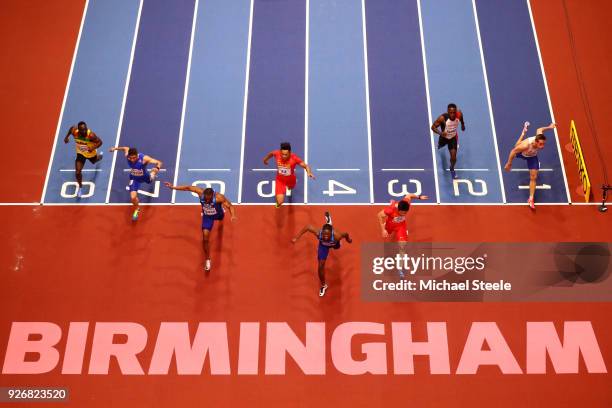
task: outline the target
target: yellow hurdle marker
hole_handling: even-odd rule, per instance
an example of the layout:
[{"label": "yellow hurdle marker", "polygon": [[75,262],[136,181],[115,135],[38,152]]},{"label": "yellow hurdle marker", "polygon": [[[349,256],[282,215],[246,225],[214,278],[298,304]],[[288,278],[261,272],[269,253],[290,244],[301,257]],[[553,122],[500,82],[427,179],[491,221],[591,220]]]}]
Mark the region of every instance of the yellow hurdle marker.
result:
[{"label": "yellow hurdle marker", "polygon": [[571,120],[570,129],[570,138],[573,149],[578,166],[579,174],[581,181],[585,198],[585,202],[589,202],[590,199],[591,185],[586,165],[580,143],[574,120]]}]

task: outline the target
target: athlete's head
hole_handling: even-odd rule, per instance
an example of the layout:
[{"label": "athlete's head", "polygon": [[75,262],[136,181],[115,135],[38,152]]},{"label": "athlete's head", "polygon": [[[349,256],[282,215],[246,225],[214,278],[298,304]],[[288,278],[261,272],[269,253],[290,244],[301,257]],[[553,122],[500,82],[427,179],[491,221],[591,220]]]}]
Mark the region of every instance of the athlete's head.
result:
[{"label": "athlete's head", "polygon": [[537,134],[535,138],[535,143],[537,147],[537,148],[541,149],[545,146],[546,140],[546,136],[543,134]]},{"label": "athlete's head", "polygon": [[203,191],[203,195],[205,202],[212,202],[214,192],[212,188],[207,188]]},{"label": "athlete's head", "polygon": [[451,121],[453,121],[456,119],[457,115],[457,108],[456,104],[452,103],[449,103],[447,107],[447,112]]},{"label": "athlete's head", "polygon": [[332,225],[328,224],[324,224],[321,231],[321,238],[325,241],[330,241],[332,237],[332,232],[333,230]]},{"label": "athlete's head", "polygon": [[410,205],[407,201],[403,201],[403,200],[399,202],[397,208],[400,215],[404,215],[409,211]]},{"label": "athlete's head", "polygon": [[291,144],[287,142],[284,142],[280,144],[280,149],[281,159],[284,161],[289,160],[289,159],[291,155]]},{"label": "athlete's head", "polygon": [[83,121],[82,121],[77,124],[78,134],[83,137],[87,136],[87,133],[88,129],[87,124]]},{"label": "athlete's head", "polygon": [[130,162],[135,163],[138,159],[138,152],[136,148],[132,147],[131,146],[128,150],[128,153],[127,158]]}]

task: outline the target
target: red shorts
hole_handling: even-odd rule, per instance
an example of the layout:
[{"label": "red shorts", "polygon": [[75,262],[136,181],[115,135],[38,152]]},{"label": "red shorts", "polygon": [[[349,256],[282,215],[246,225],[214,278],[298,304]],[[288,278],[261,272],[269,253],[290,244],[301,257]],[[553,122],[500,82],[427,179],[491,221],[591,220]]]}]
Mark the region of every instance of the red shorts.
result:
[{"label": "red shorts", "polygon": [[282,195],[286,194],[286,188],[292,189],[296,186],[296,175],[286,176],[281,176],[277,175],[275,185],[275,195]]},{"label": "red shorts", "polygon": [[385,228],[387,232],[392,238],[394,233],[396,242],[404,242],[408,241],[408,233],[407,228],[405,222],[400,224],[385,224]]}]

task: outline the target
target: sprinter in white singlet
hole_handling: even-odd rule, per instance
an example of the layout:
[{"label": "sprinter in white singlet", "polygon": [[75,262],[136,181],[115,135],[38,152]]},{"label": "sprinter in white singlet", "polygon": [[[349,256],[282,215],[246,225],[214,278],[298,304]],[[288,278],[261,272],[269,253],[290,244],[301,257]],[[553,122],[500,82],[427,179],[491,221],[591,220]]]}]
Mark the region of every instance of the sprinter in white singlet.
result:
[{"label": "sprinter in white singlet", "polygon": [[431,127],[431,130],[435,133],[439,135],[438,145],[438,149],[447,146],[450,154],[450,171],[453,179],[457,178],[455,170],[455,165],[457,160],[458,138],[458,132],[459,122],[461,125],[461,130],[465,132],[465,126],[463,114],[454,103],[450,103],[447,107],[447,112],[438,117]]},{"label": "sprinter in white singlet", "polygon": [[524,138],[529,126],[529,122],[525,122],[522,132],[512,151],[510,152],[508,160],[505,166],[505,171],[510,171],[512,167],[512,162],[514,158],[519,158],[526,161],[530,173],[529,194],[528,204],[531,209],[535,209],[534,196],[538,173],[540,166],[538,155],[539,151],[544,148],[546,141],[546,137],[543,133],[547,130],[551,130],[557,127],[553,122],[549,126],[538,128],[536,132],[536,136],[529,137],[525,139]]}]

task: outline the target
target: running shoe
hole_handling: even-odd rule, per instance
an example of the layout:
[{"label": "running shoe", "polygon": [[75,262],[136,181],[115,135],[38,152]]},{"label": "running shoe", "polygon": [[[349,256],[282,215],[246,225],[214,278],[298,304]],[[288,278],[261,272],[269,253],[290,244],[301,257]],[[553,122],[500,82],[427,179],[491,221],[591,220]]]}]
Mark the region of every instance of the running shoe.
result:
[{"label": "running shoe", "polygon": [[83,197],[82,196],[82,191],[81,187],[77,187],[76,193],[76,197],[79,198]]},{"label": "running shoe", "polygon": [[135,209],[132,215],[132,221],[137,221],[139,217],[140,209],[141,208],[137,208],[136,211]]},{"label": "running shoe", "polygon": [[325,222],[326,224],[330,224],[331,226],[332,222],[332,221],[330,213],[327,210],[325,213]]},{"label": "running shoe", "polygon": [[322,297],[324,296],[326,291],[328,287],[327,283],[326,285],[325,283],[324,285],[320,287],[319,294],[320,297]]},{"label": "running shoe", "polygon": [[211,267],[211,261],[210,259],[206,259],[204,266],[204,270],[206,271],[210,271]]},{"label": "running shoe", "polygon": [[455,170],[450,170],[451,175],[453,179],[457,179],[458,178]]},{"label": "running shoe", "polygon": [[528,200],[528,204],[530,209],[535,210],[535,203],[533,198],[529,198]]}]

